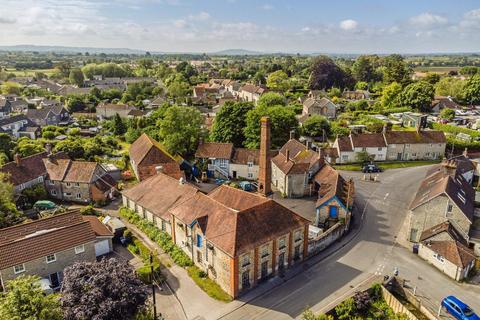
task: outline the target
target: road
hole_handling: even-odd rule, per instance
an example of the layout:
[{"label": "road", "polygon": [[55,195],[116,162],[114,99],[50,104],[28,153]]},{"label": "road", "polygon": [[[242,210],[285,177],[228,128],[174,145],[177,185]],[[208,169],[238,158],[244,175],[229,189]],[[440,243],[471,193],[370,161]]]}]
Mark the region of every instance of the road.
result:
[{"label": "road", "polygon": [[224,315],[221,319],[267,319],[278,320],[299,318],[305,308],[310,308],[316,313],[325,312],[363,285],[384,274],[391,274],[395,266],[399,268],[401,277],[408,279],[411,286],[418,286],[417,292],[425,297],[434,309],[444,296],[453,293],[480,312],[480,288],[454,282],[405,248],[396,243],[396,237],[400,231],[410,203],[426,171],[426,167],[394,169],[380,174],[379,182],[369,182],[361,181],[362,173],[342,172],[345,177],[352,177],[356,184],[356,223],[360,223],[360,232],[345,246],[327,258],[312,266],[299,275],[265,294]]}]

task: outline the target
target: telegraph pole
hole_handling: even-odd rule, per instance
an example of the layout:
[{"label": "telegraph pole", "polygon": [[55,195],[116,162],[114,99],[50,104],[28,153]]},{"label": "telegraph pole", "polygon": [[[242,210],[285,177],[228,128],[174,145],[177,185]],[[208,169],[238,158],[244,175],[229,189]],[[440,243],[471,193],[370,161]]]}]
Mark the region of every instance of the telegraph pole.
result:
[{"label": "telegraph pole", "polygon": [[150,270],[151,272],[150,277],[152,290],[153,298],[153,312],[154,320],[157,320],[156,300],[155,291],[155,283],[153,273],[154,273],[153,260],[153,256],[151,252],[150,253],[150,260],[149,258],[150,264]]}]

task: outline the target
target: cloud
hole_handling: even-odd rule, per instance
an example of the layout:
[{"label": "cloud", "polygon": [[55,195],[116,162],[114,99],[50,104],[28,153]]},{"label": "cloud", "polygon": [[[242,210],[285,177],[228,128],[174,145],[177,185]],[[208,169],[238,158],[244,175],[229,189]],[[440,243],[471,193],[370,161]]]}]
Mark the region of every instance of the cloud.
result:
[{"label": "cloud", "polygon": [[429,13],[424,13],[417,16],[412,17],[409,21],[412,26],[423,28],[436,28],[434,27],[444,26],[448,24],[448,19],[442,16]]},{"label": "cloud", "polygon": [[351,31],[357,29],[358,25],[358,22],[354,20],[350,19],[345,20],[341,21],[339,25],[341,29],[345,30],[346,31]]},{"label": "cloud", "polygon": [[268,11],[272,10],[274,7],[273,5],[269,4],[265,4],[261,6],[261,9]]},{"label": "cloud", "polygon": [[1,17],[0,18],[0,24],[12,24],[16,22],[16,19],[15,18]]},{"label": "cloud", "polygon": [[206,21],[210,19],[211,17],[209,13],[205,12],[201,12],[195,15],[190,15],[188,16],[188,20],[193,21]]}]

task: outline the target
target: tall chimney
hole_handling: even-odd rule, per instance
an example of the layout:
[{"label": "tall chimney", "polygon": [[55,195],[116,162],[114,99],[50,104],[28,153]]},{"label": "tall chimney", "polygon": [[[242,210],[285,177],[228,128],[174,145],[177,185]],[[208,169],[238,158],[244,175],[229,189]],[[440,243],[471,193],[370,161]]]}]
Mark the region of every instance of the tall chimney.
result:
[{"label": "tall chimney", "polygon": [[270,147],[270,121],[269,117],[261,117],[261,126],[260,149],[259,167],[258,186],[258,192],[266,196],[271,193],[271,170]]},{"label": "tall chimney", "polygon": [[290,160],[289,149],[286,149],[285,152],[286,161],[289,161]]},{"label": "tall chimney", "polygon": [[14,156],[14,159],[17,166],[21,166],[21,159],[20,154],[16,153]]}]

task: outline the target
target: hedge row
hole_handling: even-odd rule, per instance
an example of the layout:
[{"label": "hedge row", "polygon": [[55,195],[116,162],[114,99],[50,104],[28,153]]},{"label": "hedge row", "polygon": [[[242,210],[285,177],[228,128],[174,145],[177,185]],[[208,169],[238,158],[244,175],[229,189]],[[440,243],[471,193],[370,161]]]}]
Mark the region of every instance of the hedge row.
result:
[{"label": "hedge row", "polygon": [[446,124],[436,123],[432,123],[432,128],[435,130],[444,131],[442,132],[454,134],[463,133],[467,134],[473,137],[480,137],[480,131],[470,129]]}]

